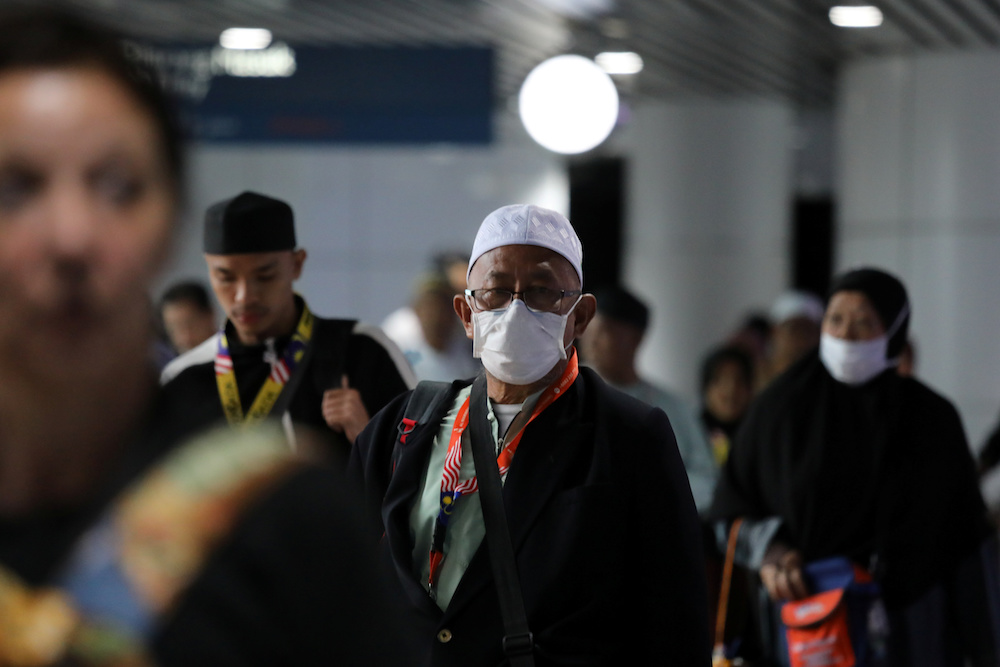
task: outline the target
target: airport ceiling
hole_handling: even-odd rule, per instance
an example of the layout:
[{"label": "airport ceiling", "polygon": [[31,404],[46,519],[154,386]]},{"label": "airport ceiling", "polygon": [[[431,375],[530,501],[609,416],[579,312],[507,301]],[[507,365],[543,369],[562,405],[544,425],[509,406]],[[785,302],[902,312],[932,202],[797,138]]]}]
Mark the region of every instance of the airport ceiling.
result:
[{"label": "airport ceiling", "polygon": [[[1000,43],[1000,0],[874,0],[886,19],[878,28],[845,29],[832,26],[827,16],[832,0],[64,0],[60,3],[75,7],[139,36],[172,41],[216,41],[221,30],[228,27],[267,27],[277,39],[292,45],[476,45],[496,48],[496,98],[501,105],[515,96],[526,74],[544,58],[567,52],[593,56],[604,50],[631,50],[640,54],[646,66],[640,74],[616,77],[623,94],[639,98],[667,99],[692,95],[713,96],[779,95],[805,106],[827,106],[833,101],[838,65],[853,58],[882,54],[993,49]],[[0,0],[0,4],[18,4],[18,0]],[[36,6],[45,0],[23,0]]]}]

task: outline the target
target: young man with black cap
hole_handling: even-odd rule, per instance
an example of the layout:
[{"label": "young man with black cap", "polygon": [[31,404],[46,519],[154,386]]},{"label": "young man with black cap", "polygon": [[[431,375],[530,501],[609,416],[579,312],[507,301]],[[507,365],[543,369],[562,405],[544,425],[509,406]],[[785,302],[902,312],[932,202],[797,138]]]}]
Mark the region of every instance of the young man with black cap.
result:
[{"label": "young man with black cap", "polygon": [[281,417],[291,444],[296,444],[292,423],[309,426],[328,436],[327,440],[349,446],[374,413],[415,382],[403,355],[377,328],[349,320],[332,320],[313,316],[303,298],[293,292],[293,282],[300,277],[307,251],[297,247],[292,210],[286,202],[249,191],[211,206],[205,216],[204,251],[212,287],[228,318],[221,332],[165,367],[162,377],[165,390],[191,408],[188,417],[200,425],[225,419],[232,425],[257,422],[268,417]]},{"label": "young man with black cap", "polygon": [[485,219],[477,234],[467,274],[468,289],[453,302],[485,370],[475,380],[420,387],[411,395],[396,399],[359,435],[348,469],[360,479],[384,530],[379,544],[386,562],[386,577],[416,638],[410,665],[436,667],[503,664],[524,665],[529,654],[538,665],[709,665],[707,601],[699,522],[667,415],[608,386],[590,369],[579,367],[572,343],[588,326],[596,307],[594,296],[583,292],[582,246],[570,222],[559,213],[529,204],[498,208]]}]

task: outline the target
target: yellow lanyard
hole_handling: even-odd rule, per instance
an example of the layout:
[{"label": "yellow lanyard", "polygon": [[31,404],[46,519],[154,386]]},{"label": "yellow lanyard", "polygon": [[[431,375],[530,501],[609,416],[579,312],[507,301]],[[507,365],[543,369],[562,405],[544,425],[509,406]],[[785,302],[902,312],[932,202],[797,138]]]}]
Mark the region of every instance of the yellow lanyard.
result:
[{"label": "yellow lanyard", "polygon": [[312,334],[314,320],[307,305],[303,301],[303,310],[295,332],[282,358],[273,362],[270,375],[259,391],[244,419],[233,363],[224,329],[220,334],[215,364],[216,380],[221,401],[228,423],[233,426],[242,425],[250,426],[259,422],[268,416],[282,390],[304,355]]}]

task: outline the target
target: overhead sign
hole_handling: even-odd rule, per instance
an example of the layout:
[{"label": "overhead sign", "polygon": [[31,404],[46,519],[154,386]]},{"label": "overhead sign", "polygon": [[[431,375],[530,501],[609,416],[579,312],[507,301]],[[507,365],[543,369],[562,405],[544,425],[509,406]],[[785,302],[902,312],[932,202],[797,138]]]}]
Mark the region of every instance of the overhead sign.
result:
[{"label": "overhead sign", "polygon": [[183,120],[193,140],[212,142],[447,143],[486,144],[492,140],[493,80],[493,50],[485,47],[293,47],[279,42],[261,50],[235,50],[214,46],[169,46],[132,43],[128,45],[132,57],[155,66],[167,90],[178,100]]}]

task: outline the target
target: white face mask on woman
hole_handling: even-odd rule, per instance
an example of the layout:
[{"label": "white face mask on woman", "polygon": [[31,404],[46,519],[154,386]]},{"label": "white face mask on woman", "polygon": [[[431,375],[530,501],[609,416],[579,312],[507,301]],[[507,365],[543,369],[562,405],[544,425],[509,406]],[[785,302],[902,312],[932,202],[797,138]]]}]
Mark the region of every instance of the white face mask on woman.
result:
[{"label": "white face mask on woman", "polygon": [[819,356],[827,370],[834,379],[849,385],[860,385],[871,379],[892,365],[887,358],[888,337],[883,335],[873,339],[861,341],[852,341],[838,338],[826,333],[821,333]]},{"label": "white face mask on woman", "polygon": [[905,319],[909,311],[905,306],[888,332],[873,339],[858,341],[854,341],[838,338],[826,333],[821,334],[819,353],[822,362],[832,377],[840,382],[854,386],[866,383],[887,369],[898,364],[898,358],[888,360],[888,342]]},{"label": "white face mask on woman", "polygon": [[581,295],[566,314],[530,311],[521,299],[516,299],[503,311],[473,311],[473,357],[481,358],[484,366],[495,378],[507,383],[517,385],[528,385],[541,379],[561,360],[566,358],[566,349],[563,342],[566,324],[569,316],[581,299]]}]

